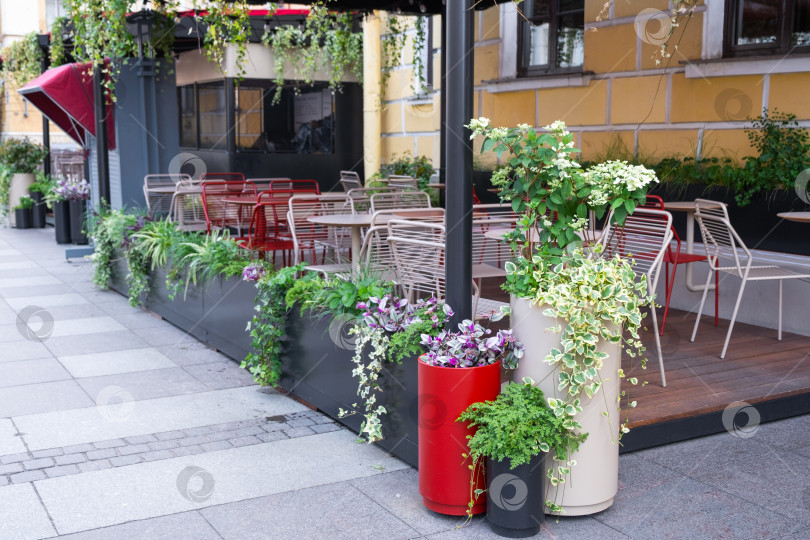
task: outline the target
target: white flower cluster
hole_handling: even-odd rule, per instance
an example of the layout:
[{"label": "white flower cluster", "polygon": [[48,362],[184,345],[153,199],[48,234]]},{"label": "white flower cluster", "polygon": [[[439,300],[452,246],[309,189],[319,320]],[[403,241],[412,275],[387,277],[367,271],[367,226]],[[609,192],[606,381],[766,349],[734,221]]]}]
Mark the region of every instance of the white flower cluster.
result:
[{"label": "white flower cluster", "polygon": [[653,182],[658,182],[655,172],[640,165],[631,165],[624,161],[608,161],[590,167],[586,173],[593,188],[604,187],[606,191],[624,187],[629,191],[632,192],[642,188]]},{"label": "white flower cluster", "polygon": [[483,134],[490,126],[490,120],[485,117],[481,117],[477,119],[471,119],[469,124],[467,126],[472,132],[471,138],[472,140],[475,136]]},{"label": "white flower cluster", "polygon": [[547,125],[542,128],[560,137],[569,134],[565,122],[558,120],[551,123],[553,124]]}]

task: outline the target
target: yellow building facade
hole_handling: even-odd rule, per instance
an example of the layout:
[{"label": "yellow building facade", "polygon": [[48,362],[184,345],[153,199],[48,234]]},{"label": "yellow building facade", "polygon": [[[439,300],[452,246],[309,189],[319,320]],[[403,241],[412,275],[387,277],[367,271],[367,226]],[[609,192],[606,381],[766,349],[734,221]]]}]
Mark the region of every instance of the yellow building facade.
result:
[{"label": "yellow building facade", "polygon": [[[673,27],[666,0],[585,0],[579,15],[582,27],[566,45],[558,45],[556,53],[579,57],[580,66],[521,73],[520,40],[526,37],[526,15],[509,3],[475,13],[474,73],[475,77],[474,115],[488,117],[495,126],[514,126],[523,122],[538,127],[563,119],[575,135],[584,161],[630,154],[647,163],[674,156],[726,156],[739,159],[752,153],[744,128],[765,108],[795,114],[801,126],[810,127],[810,58],[807,54],[809,33],[794,32],[791,44],[776,50],[767,36],[751,38],[747,27],[731,45],[729,17],[744,4],[714,0],[698,5],[691,16],[681,17]],[[412,44],[405,47],[401,64],[393,69],[385,92],[382,119],[382,160],[387,161],[406,152],[430,157],[436,166],[442,165],[439,140],[441,36],[433,31],[431,55],[437,80],[426,92],[415,92]],[[495,155],[479,156],[476,150],[476,166],[486,169],[496,165]],[[670,28],[674,31],[668,41],[667,58],[659,53],[661,43],[668,37]],[[432,28],[440,29],[440,18],[434,17]],[[562,0],[547,5],[573,4]]]}]

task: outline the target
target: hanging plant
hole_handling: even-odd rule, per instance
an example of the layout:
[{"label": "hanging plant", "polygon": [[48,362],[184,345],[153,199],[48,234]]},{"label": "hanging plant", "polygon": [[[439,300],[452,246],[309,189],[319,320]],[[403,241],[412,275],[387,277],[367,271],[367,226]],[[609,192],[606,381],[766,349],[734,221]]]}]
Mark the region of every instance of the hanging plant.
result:
[{"label": "hanging plant", "polygon": [[286,80],[286,71],[288,67],[293,69],[293,77],[307,85],[313,85],[316,71],[320,67],[326,70],[329,88],[338,92],[342,90],[342,80],[349,69],[362,82],[363,51],[362,34],[353,32],[353,17],[349,14],[330,14],[322,1],[312,5],[303,27],[283,25],[272,30],[268,28],[262,36],[262,43],[272,48],[274,56],[275,80],[276,88],[273,98],[273,104],[278,103]]},{"label": "hanging plant", "polygon": [[[203,10],[202,20],[207,27],[203,43],[207,60],[215,63],[222,74],[226,76],[235,76],[238,82],[244,77],[245,73],[244,65],[247,58],[247,45],[249,40],[251,29],[249,17],[249,7],[246,0],[237,0],[229,3],[224,0],[195,0],[195,8]],[[223,67],[225,56],[225,51],[228,46],[235,47],[236,58],[235,62],[236,74],[230,74]]]},{"label": "hanging plant", "polygon": [[426,54],[427,40],[427,27],[428,21],[427,17],[417,16],[415,19],[415,27],[416,31],[413,43],[413,63],[414,79],[411,87],[415,95],[424,95],[427,91],[427,81],[425,76],[426,68],[426,63],[431,61],[430,56]]},{"label": "hanging plant", "polygon": [[66,27],[67,17],[57,17],[52,24],[50,32],[50,67],[56,67],[68,63],[69,61],[64,43],[64,34]]},{"label": "hanging plant", "polygon": [[41,73],[41,61],[45,58],[39,45],[36,32],[31,32],[3,49],[0,53],[3,60],[3,67],[2,71],[4,79],[16,87],[22,87]]},{"label": "hanging plant", "polygon": [[382,67],[380,79],[380,106],[382,107],[391,70],[398,65],[401,59],[401,52],[404,47],[406,38],[405,29],[405,25],[401,18],[392,14],[388,14],[386,24],[386,32],[382,35],[381,50]]}]

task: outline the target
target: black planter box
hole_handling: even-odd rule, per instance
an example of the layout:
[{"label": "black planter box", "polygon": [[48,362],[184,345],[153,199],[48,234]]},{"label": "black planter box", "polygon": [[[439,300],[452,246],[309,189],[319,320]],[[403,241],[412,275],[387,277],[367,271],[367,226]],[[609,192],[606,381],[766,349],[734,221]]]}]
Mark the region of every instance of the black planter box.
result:
[{"label": "black planter box", "polygon": [[46,223],[46,219],[47,207],[41,193],[37,192],[31,192],[31,196],[34,201],[34,206],[32,209],[32,227],[37,228],[44,228]]},{"label": "black planter box", "polygon": [[[664,201],[691,201],[697,198],[716,200],[727,203],[730,222],[748,248],[804,255],[810,255],[810,244],[806,241],[808,232],[807,224],[792,222],[780,218],[776,215],[782,212],[810,210],[809,206],[792,190],[776,191],[770,194],[757,196],[746,207],[739,207],[735,200],[735,191],[722,186],[710,186],[699,184],[678,187],[665,184],[660,184],[651,189],[651,193],[661,196]],[[686,214],[682,212],[673,212],[673,222],[685,248],[686,234]],[[701,241],[699,227],[695,225],[695,241]]]},{"label": "black planter box", "polygon": [[67,244],[71,242],[71,234],[70,227],[71,223],[70,216],[70,207],[68,201],[58,201],[53,204],[54,210],[54,223],[56,243],[59,244]]},{"label": "black planter box", "polygon": [[[362,411],[342,418],[338,416],[338,409],[352,410],[352,403],[362,405],[357,394],[357,379],[350,374],[354,366],[351,360],[355,351],[336,344],[332,337],[338,333],[334,326],[330,335],[330,325],[338,324],[329,316],[314,317],[302,314],[297,307],[289,312],[287,322],[287,333],[283,357],[282,374],[279,386],[315,407],[358,433],[363,420]],[[417,364],[418,358],[407,358],[400,364],[386,364],[379,380],[382,391],[377,397],[377,403],[386,407],[387,413],[381,416],[383,439],[376,444],[414,467],[418,466],[417,429]]]},{"label": "black planter box", "polygon": [[88,243],[88,239],[83,230],[86,222],[87,200],[69,201],[70,209],[70,229],[71,243],[79,245],[83,245]]},{"label": "black planter box", "polygon": [[[353,351],[350,345],[339,346],[330,335],[330,326],[336,324],[330,316],[313,317],[301,314],[297,306],[288,313],[282,360],[282,375],[278,385],[283,391],[311,405],[358,433],[364,417],[360,412],[343,418],[338,417],[339,409],[352,410],[352,404],[358,402],[357,380],[351,376]],[[218,278],[206,284],[190,285],[186,297],[180,291],[174,300],[169,300],[165,285],[165,272],[159,268],[150,274],[150,292],[144,300],[144,307],[238,362],[242,361],[252,349],[250,336],[245,327],[254,314],[255,285],[236,276],[228,279]],[[376,444],[415,467],[418,463],[417,440],[417,358],[408,358],[401,364],[387,364],[380,378],[382,390],[376,401],[387,408],[388,413],[381,416],[384,439]],[[111,288],[126,296],[126,259],[116,250],[112,263]]]},{"label": "black planter box", "polygon": [[14,210],[15,214],[15,228],[20,229],[26,229],[31,228],[32,224],[32,213],[30,208],[19,208]]}]

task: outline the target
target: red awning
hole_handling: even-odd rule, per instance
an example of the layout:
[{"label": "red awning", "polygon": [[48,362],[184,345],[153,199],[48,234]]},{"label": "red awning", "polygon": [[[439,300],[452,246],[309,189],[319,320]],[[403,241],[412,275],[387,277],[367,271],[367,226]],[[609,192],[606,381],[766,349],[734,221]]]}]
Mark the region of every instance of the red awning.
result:
[{"label": "red awning", "polygon": [[[45,116],[59,127],[81,146],[86,147],[85,129],[95,137],[93,81],[89,71],[89,64],[73,63],[50,69],[20,89],[19,93],[23,96]],[[108,103],[107,114],[108,145],[111,150],[115,148],[113,109]]]}]

